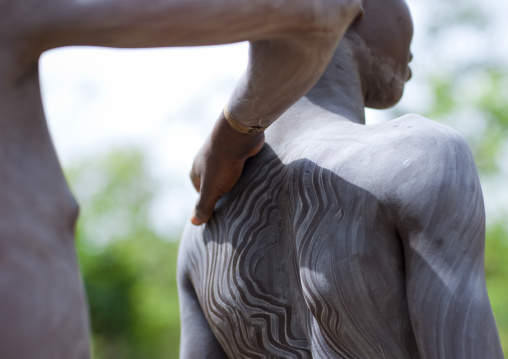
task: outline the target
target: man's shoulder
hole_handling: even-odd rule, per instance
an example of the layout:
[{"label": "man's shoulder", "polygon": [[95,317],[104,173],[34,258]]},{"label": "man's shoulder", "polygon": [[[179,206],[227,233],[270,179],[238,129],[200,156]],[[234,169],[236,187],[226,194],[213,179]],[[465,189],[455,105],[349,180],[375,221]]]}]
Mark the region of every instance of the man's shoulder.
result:
[{"label": "man's shoulder", "polygon": [[474,166],[474,161],[468,143],[460,133],[450,127],[415,114],[409,114],[386,123],[378,138],[378,151],[386,151],[389,155],[384,165],[390,165],[395,173],[415,172],[423,178],[430,177],[436,180],[436,175],[443,174],[441,170],[444,166],[449,167],[455,165],[467,163]]},{"label": "man's shoulder", "polygon": [[[384,161],[380,166],[385,166],[384,177],[386,184],[384,200],[391,204],[398,213],[398,217],[419,218],[430,208],[455,201],[460,197],[474,194],[475,199],[481,191],[477,171],[472,152],[467,142],[461,134],[449,127],[418,115],[411,114],[399,118],[385,124],[392,127],[395,131],[385,133],[383,140],[385,144],[384,150],[391,153],[389,160]],[[482,204],[479,196],[474,205]]]},{"label": "man's shoulder", "polygon": [[423,189],[429,192],[437,192],[440,187],[448,185],[457,176],[463,176],[467,179],[476,178],[476,169],[470,148],[463,136],[455,130],[447,126],[415,114],[409,114],[384,123],[341,130],[332,128],[319,134],[301,153],[318,165],[331,171],[341,178],[374,194],[378,199],[393,202],[394,198],[398,201],[411,201],[414,193]]},{"label": "man's shoulder", "polygon": [[[435,177],[432,173],[436,166],[451,161],[473,162],[471,152],[463,136],[453,129],[447,126],[415,114],[409,114],[385,123],[365,126],[361,125],[329,122],[321,123],[300,132],[296,135],[281,135],[274,141],[266,141],[274,147],[275,155],[285,164],[294,164],[312,162],[333,172],[344,179],[362,182],[361,178],[372,178],[377,184],[386,183],[387,177],[398,183],[401,179],[391,178],[395,175],[404,177],[411,173],[426,177]],[[456,158],[450,158],[452,153],[458,153]],[[297,171],[300,166],[293,166]]]},{"label": "man's shoulder", "polygon": [[[347,126],[329,126],[307,132],[310,135],[303,140],[290,141],[284,146],[289,154],[282,153],[282,157],[303,158],[310,160],[331,170],[339,175],[370,176],[378,174],[377,180],[380,181],[395,174],[405,173],[409,171],[422,171],[421,175],[431,174],[432,170],[442,162],[457,161],[472,162],[472,157],[468,144],[462,135],[452,128],[416,114],[409,114],[384,123],[365,126],[361,125]],[[457,153],[458,158],[450,158],[452,153]]]},{"label": "man's shoulder", "polygon": [[382,140],[388,140],[393,139],[397,142],[393,145],[403,142],[407,143],[407,149],[412,149],[416,150],[420,149],[437,150],[441,148],[433,145],[436,143],[451,143],[467,145],[463,136],[457,131],[450,127],[417,114],[408,114],[380,125],[383,127],[382,134]]},{"label": "man's shoulder", "polygon": [[[464,137],[454,129],[416,114],[409,114],[383,124],[378,127],[372,129],[372,141],[374,150],[380,153],[378,161],[395,173],[406,172],[408,167],[417,172],[422,169],[421,176],[427,174],[432,176],[433,170],[443,162],[456,161],[472,161],[471,151]],[[458,157],[451,158],[452,153],[457,153]]]}]

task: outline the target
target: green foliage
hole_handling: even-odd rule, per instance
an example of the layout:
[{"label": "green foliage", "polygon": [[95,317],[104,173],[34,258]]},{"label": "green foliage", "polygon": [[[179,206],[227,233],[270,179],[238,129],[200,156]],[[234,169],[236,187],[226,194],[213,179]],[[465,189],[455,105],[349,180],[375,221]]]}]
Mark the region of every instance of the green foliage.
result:
[{"label": "green foliage", "polygon": [[[508,68],[500,67],[480,67],[469,69],[469,71],[444,74],[432,74],[429,80],[433,93],[434,102],[424,115],[429,118],[446,123],[465,134],[473,150],[477,166],[482,175],[494,175],[498,173],[500,162],[507,159],[502,158],[504,146],[508,138],[508,113],[507,109],[508,97]],[[474,131],[470,130],[473,125]]]},{"label": "green foliage", "polygon": [[487,234],[486,257],[486,267],[487,285],[491,302],[499,331],[504,351],[508,353],[508,287],[507,283],[508,273],[508,230],[501,222],[488,228]]},{"label": "green foliage", "polygon": [[179,314],[176,279],[177,242],[166,241],[153,231],[149,217],[150,206],[155,189],[154,182],[147,176],[142,155],[135,151],[115,151],[106,156],[95,158],[68,171],[68,175],[83,209],[77,229],[78,253],[88,298],[92,323],[94,355],[96,359],[178,358],[179,346]]}]

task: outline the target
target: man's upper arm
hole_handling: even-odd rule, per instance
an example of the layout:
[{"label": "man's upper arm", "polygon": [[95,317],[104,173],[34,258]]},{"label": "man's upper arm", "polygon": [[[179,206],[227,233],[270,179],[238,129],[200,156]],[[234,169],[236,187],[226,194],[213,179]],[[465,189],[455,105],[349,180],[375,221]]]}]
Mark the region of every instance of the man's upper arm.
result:
[{"label": "man's upper arm", "polygon": [[502,358],[499,340],[486,289],[484,270],[485,217],[482,193],[472,154],[465,140],[454,131],[443,126],[426,123],[421,135],[410,139],[417,155],[409,159],[408,171],[399,173],[399,191],[396,195],[396,224],[403,243],[405,257],[407,294],[411,320],[422,358]]}]

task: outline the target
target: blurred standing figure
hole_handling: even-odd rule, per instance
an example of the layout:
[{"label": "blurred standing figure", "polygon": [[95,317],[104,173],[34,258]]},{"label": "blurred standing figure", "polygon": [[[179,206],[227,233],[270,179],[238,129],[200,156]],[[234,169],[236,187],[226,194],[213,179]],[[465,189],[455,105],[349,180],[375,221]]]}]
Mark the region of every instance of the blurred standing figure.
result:
[{"label": "blurred standing figure", "polygon": [[365,126],[364,107],[387,108],[397,103],[411,74],[408,64],[412,56],[409,49],[413,31],[411,16],[404,0],[363,0],[364,16],[357,18],[346,32],[328,68],[316,85],[266,132],[266,145],[258,155],[249,160],[236,187],[220,201],[213,218],[204,227],[187,227],[182,239],[179,256],[178,275],[182,323],[181,358],[315,358],[369,359],[442,358],[451,359],[504,358],[486,289],[484,267],[485,217],[481,188],[471,151],[463,138],[454,130],[416,115],[407,115],[383,124]]},{"label": "blurred standing figure", "polygon": [[[38,358],[65,359],[89,357],[89,326],[85,298],[77,267],[73,235],[78,207],[66,184],[48,132],[41,102],[38,72],[38,60],[42,52],[57,47],[72,45],[132,47],[186,46],[219,44],[251,40],[250,63],[229,102],[229,111],[243,128],[263,128],[269,125],[310,88],[324,71],[342,34],[361,10],[359,0],[107,0],[0,0],[0,332],[0,358]],[[264,133],[249,134],[238,131],[221,114],[212,134],[197,159],[193,172],[193,181],[203,191],[192,222],[199,225],[208,219],[218,198],[233,186],[240,174],[245,160],[260,150],[264,142]]]}]

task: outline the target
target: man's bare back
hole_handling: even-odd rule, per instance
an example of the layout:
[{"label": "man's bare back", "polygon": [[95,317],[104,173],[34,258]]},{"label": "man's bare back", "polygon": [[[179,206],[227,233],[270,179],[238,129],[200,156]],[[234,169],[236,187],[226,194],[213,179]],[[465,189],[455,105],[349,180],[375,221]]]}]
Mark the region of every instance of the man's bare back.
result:
[{"label": "man's bare back", "polygon": [[[180,279],[183,288],[182,303],[198,300],[200,307],[192,316],[204,316],[214,335],[229,357],[343,358],[434,358],[443,352],[446,357],[465,358],[469,352],[463,347],[480,326],[487,329],[474,352],[495,355],[497,335],[486,293],[483,275],[483,252],[475,250],[482,246],[484,219],[481,191],[472,156],[465,141],[453,130],[415,115],[372,126],[359,125],[323,110],[306,100],[302,100],[267,132],[267,147],[249,163],[239,183],[216,210],[216,216],[205,229],[187,228],[182,240]],[[457,298],[457,292],[468,292],[472,286],[480,298]],[[457,341],[449,332],[458,329],[465,331]],[[426,242],[420,238],[432,231],[437,232]],[[462,265],[455,259],[459,252]]]}]

